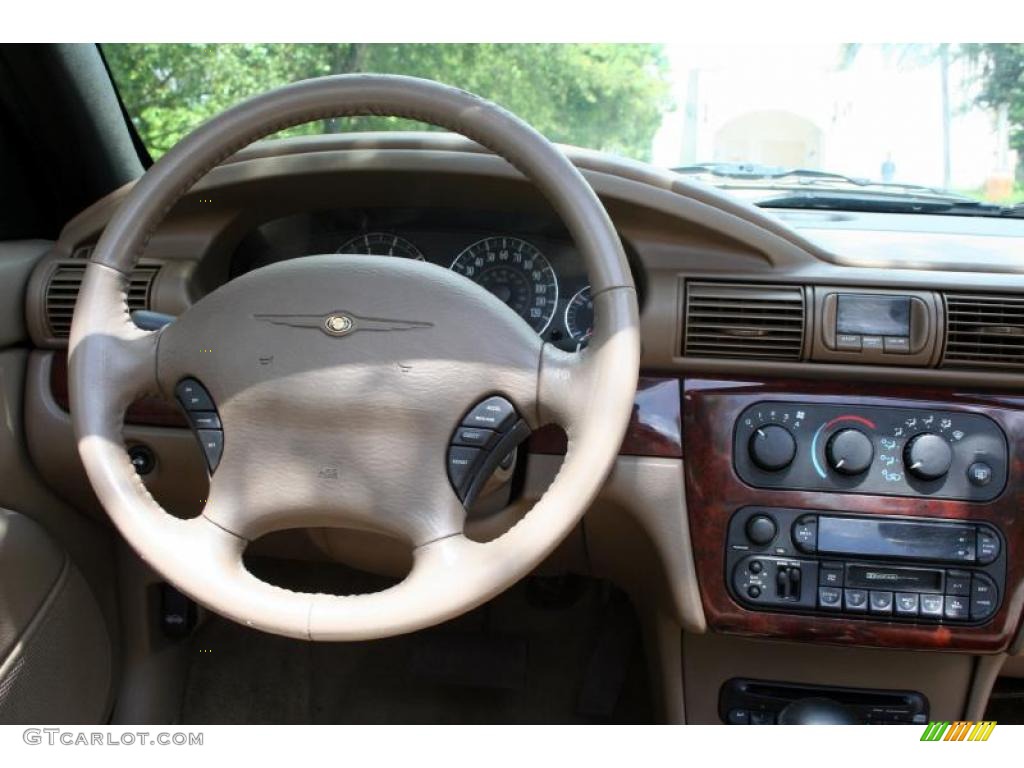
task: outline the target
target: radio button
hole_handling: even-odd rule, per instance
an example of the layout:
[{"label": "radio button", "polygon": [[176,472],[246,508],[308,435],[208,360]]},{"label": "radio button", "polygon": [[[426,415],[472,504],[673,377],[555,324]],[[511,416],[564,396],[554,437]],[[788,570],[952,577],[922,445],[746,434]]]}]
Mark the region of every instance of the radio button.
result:
[{"label": "radio button", "polygon": [[946,585],[945,592],[947,595],[962,596],[967,596],[970,592],[971,578],[969,573],[961,571],[955,571],[951,570],[946,572]]},{"label": "radio button", "polygon": [[877,614],[893,614],[893,593],[885,591],[876,591],[872,590],[869,597],[870,612]]},{"label": "radio button", "polygon": [[963,597],[947,595],[945,598],[945,608],[944,613],[946,618],[955,620],[966,619],[969,617],[969,601]]},{"label": "radio button", "polygon": [[880,352],[883,351],[883,337],[880,336],[866,335],[862,337],[862,349],[865,351],[876,351]]},{"label": "radio button", "polygon": [[919,594],[915,593],[896,592],[895,597],[895,612],[897,616],[916,617],[919,613]]},{"label": "radio button", "polygon": [[839,587],[843,586],[844,580],[844,570],[843,566],[827,565],[822,565],[819,569],[819,586]]},{"label": "radio button", "polygon": [[841,606],[842,590],[837,588],[827,587],[819,587],[818,592],[818,599],[819,607],[830,610],[840,610]]},{"label": "radio button", "polygon": [[842,351],[853,351],[860,352],[862,347],[861,335],[857,334],[840,333],[836,335],[836,349]]},{"label": "radio button", "polygon": [[934,594],[920,594],[920,614],[922,617],[939,619],[943,616],[944,599],[942,595]]},{"label": "radio button", "polygon": [[994,583],[986,576],[979,574],[973,577],[970,604],[970,617],[974,620],[988,619],[996,610],[996,589]]},{"label": "radio button", "polygon": [[756,545],[761,546],[765,546],[773,541],[777,533],[777,525],[772,517],[761,514],[751,516],[745,527],[747,538]]},{"label": "radio button", "polygon": [[850,612],[867,612],[868,608],[868,594],[867,590],[857,589],[844,589],[844,609]]},{"label": "radio button", "polygon": [[993,562],[998,558],[1000,551],[1000,541],[997,535],[990,531],[984,528],[978,528],[976,539],[977,555],[977,561],[982,564],[989,564]]},{"label": "radio button", "polygon": [[792,531],[792,536],[795,546],[801,551],[807,553],[814,553],[817,549],[817,518],[813,517],[805,517],[798,520],[794,524]]}]

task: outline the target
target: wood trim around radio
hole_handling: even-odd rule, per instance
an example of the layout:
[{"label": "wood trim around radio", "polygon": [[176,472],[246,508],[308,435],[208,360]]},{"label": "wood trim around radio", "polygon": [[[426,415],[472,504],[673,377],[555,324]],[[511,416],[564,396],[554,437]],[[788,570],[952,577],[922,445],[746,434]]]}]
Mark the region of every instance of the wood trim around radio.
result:
[{"label": "wood trim around radio", "polygon": [[[1024,463],[1024,398],[1002,393],[966,393],[949,390],[876,386],[839,382],[812,382],[781,380],[729,380],[689,378],[684,381],[684,438],[686,495],[695,561],[705,614],[711,631],[761,637],[881,647],[991,653],[1005,650],[1017,632],[1024,605]],[[813,510],[861,516],[900,516],[986,523],[996,527],[1005,538],[1006,578],[1001,603],[991,620],[977,627],[950,622],[934,623],[898,621],[875,618],[751,610],[739,604],[727,589],[726,559],[729,524],[737,510],[750,506]],[[890,407],[961,412],[987,416],[1003,430],[1010,444],[1007,486],[996,498],[981,503],[919,496],[895,496],[781,488],[753,488],[738,477],[734,464],[734,427],[745,408],[762,401],[802,404],[846,404],[861,408]]]}]

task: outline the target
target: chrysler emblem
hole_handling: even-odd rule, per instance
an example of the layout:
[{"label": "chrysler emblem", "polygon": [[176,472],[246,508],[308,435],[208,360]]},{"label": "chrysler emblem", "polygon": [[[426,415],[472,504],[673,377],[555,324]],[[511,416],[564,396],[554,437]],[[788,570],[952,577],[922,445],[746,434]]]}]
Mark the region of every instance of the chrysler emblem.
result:
[{"label": "chrysler emblem", "polygon": [[329,314],[324,321],[324,328],[329,334],[339,336],[349,333],[353,328],[353,321],[349,316],[342,314]]},{"label": "chrysler emblem", "polygon": [[301,328],[318,328],[329,336],[340,337],[363,331],[373,332],[392,331],[406,331],[433,327],[433,323],[413,320],[361,316],[339,310],[335,310],[326,314],[310,315],[293,315],[255,314],[254,319],[273,324]]}]

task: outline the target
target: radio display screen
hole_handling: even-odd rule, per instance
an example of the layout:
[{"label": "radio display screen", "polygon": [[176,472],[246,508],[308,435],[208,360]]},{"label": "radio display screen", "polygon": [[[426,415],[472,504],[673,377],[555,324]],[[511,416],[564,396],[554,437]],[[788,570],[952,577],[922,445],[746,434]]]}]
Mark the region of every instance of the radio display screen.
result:
[{"label": "radio display screen", "polygon": [[963,525],[831,517],[821,516],[818,523],[818,552],[826,553],[963,562],[975,560],[975,531],[973,527]]},{"label": "radio display screen", "polygon": [[842,334],[850,334],[906,337],[910,336],[910,298],[906,296],[898,297],[861,294],[839,294],[837,301],[837,315],[836,332]]}]

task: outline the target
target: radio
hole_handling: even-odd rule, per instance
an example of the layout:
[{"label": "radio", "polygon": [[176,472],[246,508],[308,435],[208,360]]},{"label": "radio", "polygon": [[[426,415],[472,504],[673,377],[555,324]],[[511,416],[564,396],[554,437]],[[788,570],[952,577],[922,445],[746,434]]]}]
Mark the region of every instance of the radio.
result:
[{"label": "radio", "polygon": [[733,515],[727,533],[726,580],[733,598],[751,609],[824,613],[890,620],[984,624],[998,611],[1005,580],[1005,549],[1000,531],[986,523],[967,523],[907,517],[861,516],[783,508],[746,507]]}]

